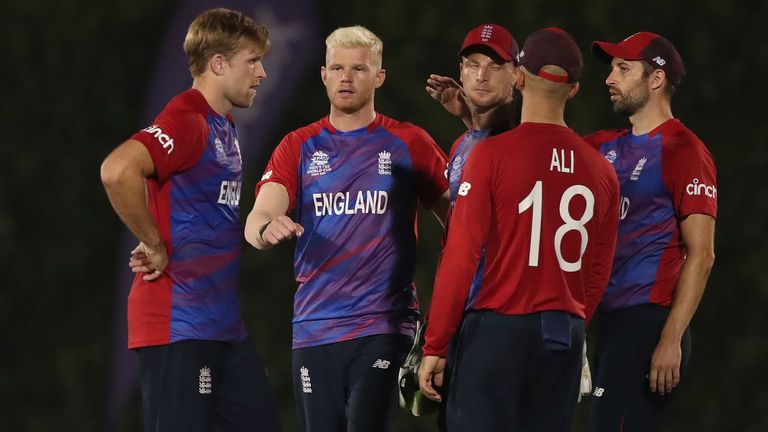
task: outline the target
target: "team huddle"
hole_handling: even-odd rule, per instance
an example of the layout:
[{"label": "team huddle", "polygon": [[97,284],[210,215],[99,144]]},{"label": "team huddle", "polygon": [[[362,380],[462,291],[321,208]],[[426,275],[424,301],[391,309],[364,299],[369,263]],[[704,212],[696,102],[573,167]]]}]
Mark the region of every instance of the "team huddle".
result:
[{"label": "team huddle", "polygon": [[[407,356],[418,381],[419,395],[439,402],[438,431],[570,431],[583,387],[587,325],[596,322],[588,431],[656,431],[661,427],[666,407],[687,366],[691,345],[689,325],[701,299],[713,261],[717,192],[715,164],[705,145],[672,114],[671,100],[686,71],[676,47],[661,36],[641,31],[618,43],[593,42],[592,55],[610,66],[606,82],[614,112],[628,117],[631,127],[579,136],[563,120],[567,102],[577,95],[585,61],[575,39],[559,27],[543,28],[529,35],[521,47],[506,28],[486,23],[468,32],[458,52],[460,83],[440,74],[428,77],[426,92],[467,127],[447,156],[423,128],[380,114],[374,107],[375,91],[385,83],[382,40],[362,26],[342,27],[328,35],[321,75],[331,107],[326,117],[287,134],[275,149],[255,189],[256,199],[243,228],[238,213],[243,170],[232,108],[249,108],[266,73],[261,61],[270,49],[268,29],[239,12],[218,8],[201,13],[191,24],[184,42],[193,87],[172,99],[149,127],[138,132],[112,152],[101,166],[102,181],[115,211],[140,241],[128,263],[136,275],[128,301],[129,347],[137,352],[146,431],[280,431],[277,410],[262,362],[242,323],[238,295],[241,238],[260,251],[295,239],[292,374],[297,417],[302,431],[392,431],[400,403],[412,404],[414,395],[398,395],[398,373]],[[421,319],[414,280],[417,244],[416,216],[419,207],[430,209],[446,231],[428,316]],[[427,323],[422,347],[418,335],[422,321]]]}]

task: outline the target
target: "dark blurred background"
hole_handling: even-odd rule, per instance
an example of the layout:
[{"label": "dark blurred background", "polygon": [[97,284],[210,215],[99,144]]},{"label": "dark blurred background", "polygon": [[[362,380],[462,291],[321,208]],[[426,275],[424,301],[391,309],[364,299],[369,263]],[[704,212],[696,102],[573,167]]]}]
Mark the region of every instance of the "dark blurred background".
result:
[{"label": "dark blurred background", "polygon": [[[663,34],[679,48],[689,70],[673,101],[673,112],[706,143],[718,163],[720,208],[716,242],[717,259],[704,299],[693,322],[694,350],[692,360],[671,411],[668,431],[768,431],[768,252],[765,217],[768,200],[764,179],[768,157],[764,80],[768,79],[768,50],[764,45],[768,2],[755,0],[730,2],[703,0],[624,2],[597,0],[418,2],[393,0],[380,3],[325,1],[283,2],[304,20],[288,22],[269,10],[279,2],[254,1],[250,13],[268,24],[277,43],[265,62],[268,76],[256,98],[262,105],[250,114],[264,120],[243,150],[247,164],[241,204],[243,217],[253,205],[253,188],[271,151],[283,134],[326,115],[329,106],[318,73],[323,60],[325,36],[338,26],[363,24],[383,38],[387,82],[376,94],[376,108],[382,113],[423,126],[446,151],[463,129],[424,92],[425,78],[432,72],[457,76],[457,50],[467,30],[484,22],[495,22],[509,28],[521,44],[531,30],[557,25],[574,34],[585,54],[586,69],[579,95],[568,104],[567,121],[579,133],[626,126],[626,120],[612,114],[604,81],[608,68],[587,55],[592,39],[617,41],[641,29]],[[150,90],[174,93],[191,85],[187,74],[167,87],[158,84],[169,49],[181,56],[181,45],[168,44],[169,37],[181,40],[183,34],[168,35],[172,22],[188,23],[191,17],[177,15],[181,9],[200,11],[216,3],[204,1],[94,0],[46,1],[11,1],[0,4],[0,36],[3,139],[0,154],[8,166],[0,172],[0,267],[4,278],[0,292],[0,326],[3,335],[0,359],[0,431],[141,431],[141,416],[133,355],[124,346],[125,320],[122,314],[128,283],[124,269],[131,243],[105,197],[98,175],[100,162],[114,147],[148,123],[161,107],[150,103]],[[242,306],[247,325],[264,358],[287,432],[295,429],[289,370],[292,296],[292,244],[265,253],[245,247],[242,276]],[[427,213],[421,215],[420,262],[416,280],[423,311],[428,308],[441,231]],[[415,418],[401,411],[398,431],[433,431],[434,417]],[[585,407],[582,403],[576,430],[582,429]]]}]

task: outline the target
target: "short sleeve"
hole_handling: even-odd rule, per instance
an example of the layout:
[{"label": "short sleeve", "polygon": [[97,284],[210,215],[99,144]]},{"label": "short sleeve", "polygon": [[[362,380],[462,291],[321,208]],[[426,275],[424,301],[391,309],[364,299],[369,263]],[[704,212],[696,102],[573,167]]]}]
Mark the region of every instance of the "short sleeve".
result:
[{"label": "short sleeve", "polygon": [[717,210],[717,191],[716,168],[713,158],[702,142],[693,136],[687,139],[679,139],[663,148],[663,173],[664,181],[671,193],[677,218],[681,220],[692,214],[705,214],[716,218]]},{"label": "short sleeve", "polygon": [[443,194],[448,187],[448,183],[446,175],[447,159],[444,153],[438,146],[434,140],[421,128],[413,127],[414,131],[412,141],[409,145],[413,161],[417,185],[416,184],[418,197],[425,207],[431,208]]},{"label": "short sleeve", "polygon": [[621,130],[601,130],[581,137],[589,144],[589,146],[597,150],[599,150],[603,143],[613,140],[625,132]]},{"label": "short sleeve", "polygon": [[293,132],[284,137],[275,149],[260,180],[256,186],[255,194],[258,195],[260,189],[263,184],[270,182],[278,183],[282,185],[286,188],[289,198],[289,205],[287,213],[291,213],[295,207],[297,199],[298,190],[299,153],[302,142],[297,133]]},{"label": "short sleeve", "polygon": [[139,141],[146,147],[150,154],[155,168],[155,175],[160,183],[167,181],[172,175],[190,168],[196,164],[203,152],[208,128],[201,116],[193,115],[174,116],[161,114],[153,124],[134,134],[131,139]]}]

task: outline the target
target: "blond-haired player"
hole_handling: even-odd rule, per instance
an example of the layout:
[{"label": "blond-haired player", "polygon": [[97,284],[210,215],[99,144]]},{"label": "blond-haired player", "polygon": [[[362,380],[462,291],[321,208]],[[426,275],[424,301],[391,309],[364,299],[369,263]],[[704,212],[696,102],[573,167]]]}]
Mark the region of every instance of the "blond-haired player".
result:
[{"label": "blond-haired player", "polygon": [[442,219],[448,202],[441,201],[447,185],[444,173],[446,158],[426,131],[414,125],[389,118],[374,110],[374,92],[385,82],[381,40],[364,27],[356,26],[337,29],[326,39],[326,59],[320,73],[330,102],[330,115],[288,134],[277,146],[257,187],[256,201],[247,221],[245,237],[256,249],[267,249],[298,236],[295,255],[295,278],[298,285],[295,296],[293,324],[293,359],[294,393],[302,431],[392,431],[397,405],[396,374],[411,344],[419,314],[413,278],[416,249],[415,217],[418,205],[437,209]]}]

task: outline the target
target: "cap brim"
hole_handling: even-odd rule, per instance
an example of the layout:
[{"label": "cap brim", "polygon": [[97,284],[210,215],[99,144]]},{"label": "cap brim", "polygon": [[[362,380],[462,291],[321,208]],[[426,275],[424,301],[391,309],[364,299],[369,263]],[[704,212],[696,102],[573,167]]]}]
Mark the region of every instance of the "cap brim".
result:
[{"label": "cap brim", "polygon": [[592,45],[591,50],[594,57],[599,60],[606,63],[611,63],[613,58],[620,58],[626,60],[644,60],[641,56],[632,53],[627,49],[617,44],[601,41],[595,41]]},{"label": "cap brim", "polygon": [[485,47],[491,50],[504,61],[507,62],[514,60],[514,58],[508,53],[495,44],[487,43],[476,43],[462,47],[458,54],[462,55],[473,48],[481,47]]}]

